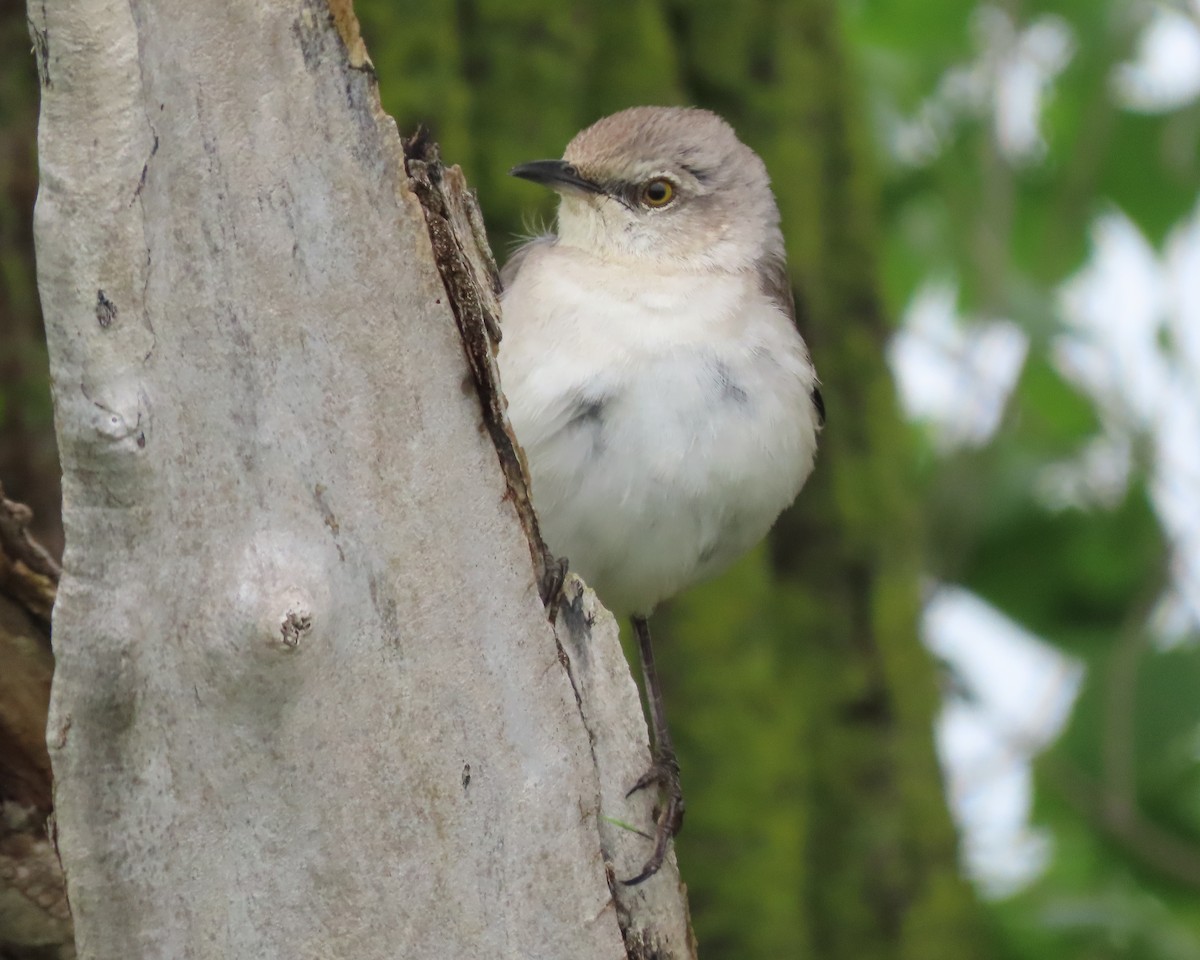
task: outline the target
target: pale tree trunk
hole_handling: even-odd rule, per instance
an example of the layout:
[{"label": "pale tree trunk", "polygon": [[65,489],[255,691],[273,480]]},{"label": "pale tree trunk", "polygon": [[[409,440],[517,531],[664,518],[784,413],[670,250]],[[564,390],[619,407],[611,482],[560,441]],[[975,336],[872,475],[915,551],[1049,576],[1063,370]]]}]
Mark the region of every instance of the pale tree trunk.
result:
[{"label": "pale tree trunk", "polygon": [[649,855],[649,841],[615,822],[648,826],[653,798],[621,796],[648,761],[645,726],[611,618],[571,579],[552,628],[539,592],[549,579],[519,462],[499,411],[488,330],[494,328],[493,268],[462,180],[417,143],[407,168],[395,127],[380,110],[373,75],[347,2],[308,0],[41,0],[29,5],[43,91],[36,238],[63,466],[67,549],[54,619],[56,666],[48,735],[56,783],[57,833],[81,958],[594,958],[694,956],[676,865],[634,890],[618,884]]}]

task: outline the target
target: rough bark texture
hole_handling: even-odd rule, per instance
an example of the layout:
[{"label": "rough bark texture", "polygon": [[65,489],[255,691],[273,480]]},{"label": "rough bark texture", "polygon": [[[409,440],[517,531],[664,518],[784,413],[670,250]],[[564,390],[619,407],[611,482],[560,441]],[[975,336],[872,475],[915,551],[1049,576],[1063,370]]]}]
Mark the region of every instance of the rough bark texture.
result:
[{"label": "rough bark texture", "polygon": [[[43,89],[37,241],[63,466],[67,552],[54,623],[57,664],[49,730],[61,849],[82,957],[431,958],[690,957],[693,953],[675,864],[634,892],[613,883],[644,860],[648,841],[611,821],[648,824],[650,798],[614,799],[648,761],[645,729],[612,622],[571,583],[557,638],[539,596],[546,564],[508,460],[497,457],[494,386],[467,339],[474,377],[456,324],[488,323],[487,259],[454,210],[474,216],[457,180],[445,205],[409,184],[396,128],[380,111],[372,72],[347,3],[68,0],[29,8]],[[447,250],[468,258],[475,291],[447,284]],[[438,248],[437,215],[452,243]]]},{"label": "rough bark texture", "polygon": [[685,888],[680,882],[674,851],[670,851],[661,872],[637,887],[627,887],[618,881],[638,874],[654,841],[643,831],[649,828],[650,799],[642,793],[626,798],[626,790],[646,771],[649,757],[644,747],[646,732],[639,696],[621,649],[617,624],[579,579],[571,575],[564,586],[562,598],[555,611],[555,628],[564,662],[571,674],[577,700],[588,734],[601,788],[599,828],[619,921],[630,960],[670,960],[695,957],[698,949],[690,927]]},{"label": "rough bark texture", "polygon": [[26,533],[33,516],[27,507],[6,499],[0,487],[0,959],[11,960],[63,960],[74,955],[71,923],[61,869],[47,831],[52,804],[51,768],[44,740],[53,664],[50,642],[50,616],[60,572],[54,560]]}]

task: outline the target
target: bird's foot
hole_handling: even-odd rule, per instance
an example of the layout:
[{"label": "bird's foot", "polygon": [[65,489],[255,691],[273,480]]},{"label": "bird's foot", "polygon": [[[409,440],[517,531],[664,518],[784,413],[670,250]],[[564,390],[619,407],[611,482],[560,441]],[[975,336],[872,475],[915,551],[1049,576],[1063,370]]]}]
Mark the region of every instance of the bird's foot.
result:
[{"label": "bird's foot", "polygon": [[564,557],[554,557],[550,552],[546,550],[544,570],[539,586],[539,593],[543,604],[551,614],[552,620],[555,606],[559,601],[561,593],[568,571],[568,559]]},{"label": "bird's foot", "polygon": [[659,789],[663,804],[656,812],[655,849],[639,874],[629,879],[621,881],[623,885],[633,886],[641,883],[659,871],[664,860],[669,842],[679,831],[682,825],[685,809],[681,786],[678,763],[675,755],[659,756],[647,771],[627,793],[626,797],[654,785]]}]

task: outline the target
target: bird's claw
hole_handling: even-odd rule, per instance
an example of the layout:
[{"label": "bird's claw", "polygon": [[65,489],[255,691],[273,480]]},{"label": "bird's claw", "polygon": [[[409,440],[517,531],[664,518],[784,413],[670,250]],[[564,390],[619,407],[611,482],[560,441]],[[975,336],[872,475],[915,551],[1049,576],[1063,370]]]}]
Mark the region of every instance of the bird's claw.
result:
[{"label": "bird's claw", "polygon": [[552,611],[559,600],[560,596],[568,571],[568,559],[564,557],[555,557],[546,550],[543,575],[539,583],[539,592],[543,605]]},{"label": "bird's claw", "polygon": [[647,772],[628,790],[626,797],[651,786],[658,786],[665,799],[665,804],[657,813],[654,851],[636,876],[620,882],[626,886],[638,885],[659,871],[665,858],[669,842],[681,830],[685,809],[677,760],[673,756],[657,759]]}]

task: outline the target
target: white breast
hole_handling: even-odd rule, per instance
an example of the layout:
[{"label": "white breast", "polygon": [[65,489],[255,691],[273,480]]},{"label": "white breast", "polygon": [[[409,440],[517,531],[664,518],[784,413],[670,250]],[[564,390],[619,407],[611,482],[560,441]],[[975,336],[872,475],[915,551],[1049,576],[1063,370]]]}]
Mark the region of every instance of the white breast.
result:
[{"label": "white breast", "polygon": [[569,248],[547,245],[531,252],[503,297],[504,317],[499,362],[511,421],[528,458],[534,502],[547,542],[618,612],[648,614],[656,604],[694,582],[717,573],[761,539],[801,487],[812,468],[817,426],[810,395],[816,380],[803,343],[789,319],[759,291],[756,277],[746,274],[661,276],[647,289],[644,270],[597,262]]}]

